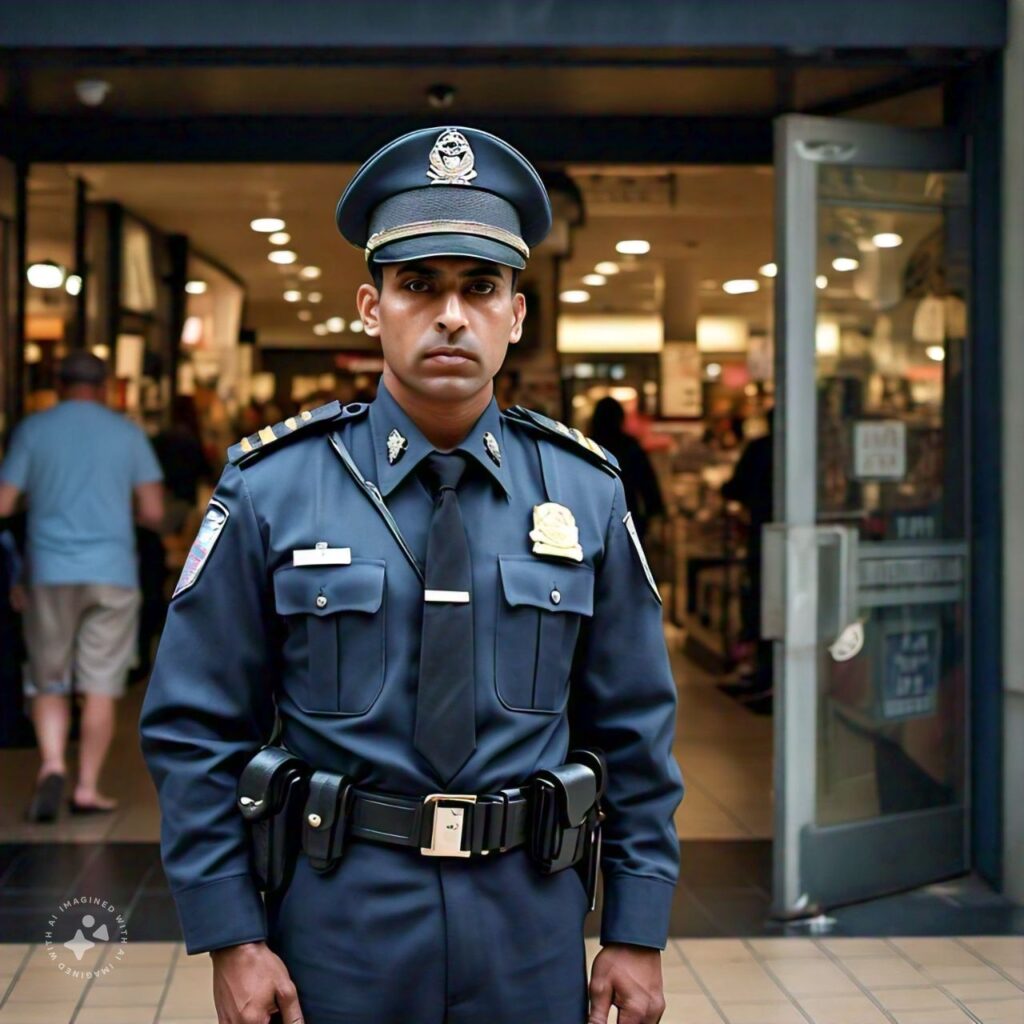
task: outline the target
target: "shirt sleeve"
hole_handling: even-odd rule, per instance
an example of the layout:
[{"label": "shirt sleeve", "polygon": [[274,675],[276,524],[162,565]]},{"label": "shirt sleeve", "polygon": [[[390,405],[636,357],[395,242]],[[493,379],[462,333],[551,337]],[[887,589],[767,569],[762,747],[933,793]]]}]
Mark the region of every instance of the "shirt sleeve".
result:
[{"label": "shirt sleeve", "polygon": [[136,437],[137,441],[133,455],[132,478],[133,486],[145,483],[160,482],[165,478],[162,469],[149,440],[141,430],[136,430]]},{"label": "shirt sleeve", "polygon": [[240,470],[228,464],[216,488],[209,514],[215,524],[226,509],[227,517],[212,544],[202,529],[190,554],[178,595],[173,598],[143,705],[140,723],[142,751],[158,792],[161,811],[161,853],[189,954],[266,938],[264,906],[251,874],[247,830],[235,804],[237,780],[245,764],[271,734],[274,714],[273,610],[265,569],[265,547],[251,499]]},{"label": "shirt sleeve", "polygon": [[622,483],[616,478],[615,493],[605,539],[605,552],[595,580],[594,611],[577,652],[569,713],[572,745],[601,747],[608,767],[601,867],[603,882],[602,944],[627,943],[663,949],[667,943],[671,907],[679,870],[679,847],[674,815],[683,795],[682,775],[673,753],[677,698],[662,627],[661,603],[647,577],[641,551],[626,524],[626,504]]},{"label": "shirt sleeve", "polygon": [[31,448],[28,431],[24,422],[14,431],[7,454],[0,463],[0,482],[8,483],[24,493],[28,488],[31,467]]}]

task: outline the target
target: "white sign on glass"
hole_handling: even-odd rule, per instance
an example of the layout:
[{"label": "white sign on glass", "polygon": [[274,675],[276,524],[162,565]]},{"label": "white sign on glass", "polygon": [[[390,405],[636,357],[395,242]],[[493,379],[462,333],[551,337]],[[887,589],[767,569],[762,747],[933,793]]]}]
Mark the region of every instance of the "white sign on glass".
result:
[{"label": "white sign on glass", "polygon": [[853,426],[854,477],[859,480],[902,480],[906,474],[906,423],[897,420],[879,421],[856,421]]}]

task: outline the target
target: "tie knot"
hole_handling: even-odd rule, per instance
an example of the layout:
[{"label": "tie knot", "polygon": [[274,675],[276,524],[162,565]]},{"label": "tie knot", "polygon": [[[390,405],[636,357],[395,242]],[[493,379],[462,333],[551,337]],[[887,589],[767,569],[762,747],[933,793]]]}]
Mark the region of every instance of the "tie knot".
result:
[{"label": "tie knot", "polygon": [[467,467],[465,459],[460,452],[442,453],[434,451],[426,457],[425,462],[427,479],[437,494],[447,488],[452,490],[456,489]]}]

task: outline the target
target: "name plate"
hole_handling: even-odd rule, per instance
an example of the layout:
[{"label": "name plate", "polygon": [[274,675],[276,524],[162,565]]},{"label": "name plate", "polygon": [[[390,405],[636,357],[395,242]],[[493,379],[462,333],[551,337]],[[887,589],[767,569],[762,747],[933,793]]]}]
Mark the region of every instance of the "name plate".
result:
[{"label": "name plate", "polygon": [[293,566],[344,565],[352,564],[351,547],[339,548],[318,547],[313,549],[297,549],[293,551]]}]

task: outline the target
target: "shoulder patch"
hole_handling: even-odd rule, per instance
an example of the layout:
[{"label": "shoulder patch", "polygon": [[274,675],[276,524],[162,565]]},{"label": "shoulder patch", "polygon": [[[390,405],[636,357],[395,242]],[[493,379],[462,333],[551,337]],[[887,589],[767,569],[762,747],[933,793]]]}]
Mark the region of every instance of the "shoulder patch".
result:
[{"label": "shoulder patch", "polygon": [[172,599],[182,592],[190,588],[198,581],[199,577],[228,522],[230,515],[229,509],[222,502],[211,498],[203,520],[196,535],[172,595]]},{"label": "shoulder patch", "polygon": [[620,471],[616,460],[610,456],[602,446],[578,430],[538,412],[517,405],[504,410],[502,414],[508,421],[539,433],[568,448],[603,469],[611,475],[620,476]]},{"label": "shoulder patch", "polygon": [[256,433],[246,437],[228,449],[227,457],[230,464],[241,465],[273,445],[278,446],[285,441],[300,435],[310,427],[336,421],[358,418],[367,412],[369,405],[365,403],[350,403],[343,406],[336,400],[312,410],[303,412],[271,426],[265,426]]}]

